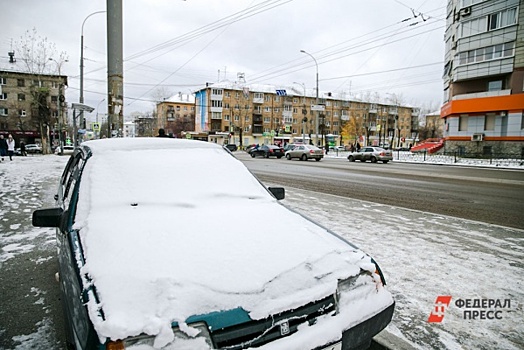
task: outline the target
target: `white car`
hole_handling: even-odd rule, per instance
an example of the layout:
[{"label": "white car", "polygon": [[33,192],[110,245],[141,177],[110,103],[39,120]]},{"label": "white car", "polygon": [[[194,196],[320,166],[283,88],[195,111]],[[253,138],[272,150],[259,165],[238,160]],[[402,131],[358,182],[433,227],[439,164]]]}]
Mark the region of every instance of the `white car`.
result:
[{"label": "white car", "polygon": [[55,152],[53,152],[57,155],[60,155],[61,150],[62,152],[62,155],[70,155],[74,153],[74,151],[75,147],[73,146],[68,145],[64,145],[62,151],[61,149],[59,146],[55,148]]},{"label": "white car", "polygon": [[[68,343],[78,349],[335,349],[364,348],[391,320],[395,304],[379,267],[371,257],[339,236],[278,202],[285,194],[283,187],[267,188],[229,151],[217,144],[193,140],[162,138],[111,138],[84,142],[71,157],[60,180],[55,208],[35,210],[32,225],[57,228],[57,235],[60,284],[66,319]],[[232,211],[236,214],[234,222],[227,221]]]}]

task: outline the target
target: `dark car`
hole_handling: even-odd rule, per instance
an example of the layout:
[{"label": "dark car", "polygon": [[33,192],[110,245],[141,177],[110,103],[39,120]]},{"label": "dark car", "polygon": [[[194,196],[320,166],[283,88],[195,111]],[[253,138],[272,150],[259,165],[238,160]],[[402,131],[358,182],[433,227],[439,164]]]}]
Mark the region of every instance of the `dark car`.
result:
[{"label": "dark car", "polygon": [[360,160],[361,162],[365,162],[368,160],[374,163],[380,161],[386,163],[393,160],[392,151],[384,149],[380,147],[373,147],[367,146],[362,148],[358,151],[350,153],[347,158],[350,162],[355,162],[353,161]]},{"label": "dark car", "polygon": [[[112,349],[261,349],[274,348],[299,349],[363,349],[391,320],[395,304],[378,264],[368,255],[336,234],[289,209],[280,201],[285,195],[283,187],[267,188],[230,152],[217,144],[193,140],[164,138],[113,138],[88,141],[81,144],[70,158],[60,180],[54,208],[33,211],[33,226],[56,227],[59,280],[65,319],[68,348],[105,350]],[[223,218],[231,212],[250,219],[243,224],[221,225]],[[278,225],[269,225],[268,214]]]},{"label": "dark car", "polygon": [[232,152],[236,151],[238,150],[238,146],[235,144],[228,144],[224,146],[224,147],[228,149]]},{"label": "dark car", "polygon": [[266,158],[273,157],[275,157],[279,159],[283,157],[284,156],[284,152],[283,148],[280,147],[275,145],[264,145],[256,147],[255,147],[250,150],[249,149],[249,154],[254,158],[257,156],[262,156]]}]

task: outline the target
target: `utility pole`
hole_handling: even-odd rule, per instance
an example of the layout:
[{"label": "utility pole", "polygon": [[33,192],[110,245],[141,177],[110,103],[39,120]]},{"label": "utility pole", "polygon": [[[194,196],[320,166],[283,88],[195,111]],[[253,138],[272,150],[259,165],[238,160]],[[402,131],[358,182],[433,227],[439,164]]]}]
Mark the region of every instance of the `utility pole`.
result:
[{"label": "utility pole", "polygon": [[117,130],[118,136],[122,136],[121,133],[123,129],[123,56],[122,11],[122,0],[107,0],[107,50],[108,54],[107,58],[108,66],[108,95],[107,99],[108,105],[108,137],[112,137],[112,131]]}]

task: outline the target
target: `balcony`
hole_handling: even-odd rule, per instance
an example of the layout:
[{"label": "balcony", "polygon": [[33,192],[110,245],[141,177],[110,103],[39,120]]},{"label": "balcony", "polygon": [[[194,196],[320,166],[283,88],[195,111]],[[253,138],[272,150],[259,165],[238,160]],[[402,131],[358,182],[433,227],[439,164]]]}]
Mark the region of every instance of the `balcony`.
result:
[{"label": "balcony", "polygon": [[264,102],[264,98],[262,97],[254,97],[253,99],[253,103],[258,104],[263,104]]}]

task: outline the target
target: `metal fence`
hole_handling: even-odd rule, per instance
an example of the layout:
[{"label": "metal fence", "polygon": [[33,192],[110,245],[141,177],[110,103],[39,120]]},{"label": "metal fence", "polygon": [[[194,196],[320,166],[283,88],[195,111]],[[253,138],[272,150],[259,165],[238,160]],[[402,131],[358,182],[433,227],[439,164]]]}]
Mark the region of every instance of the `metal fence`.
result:
[{"label": "metal fence", "polygon": [[461,152],[456,151],[450,152],[440,152],[433,154],[431,154],[426,151],[417,152],[393,151],[394,160],[402,161],[425,162],[430,163],[453,164],[471,164],[478,165],[501,166],[524,166],[524,156],[522,155],[499,153],[488,154]]}]

